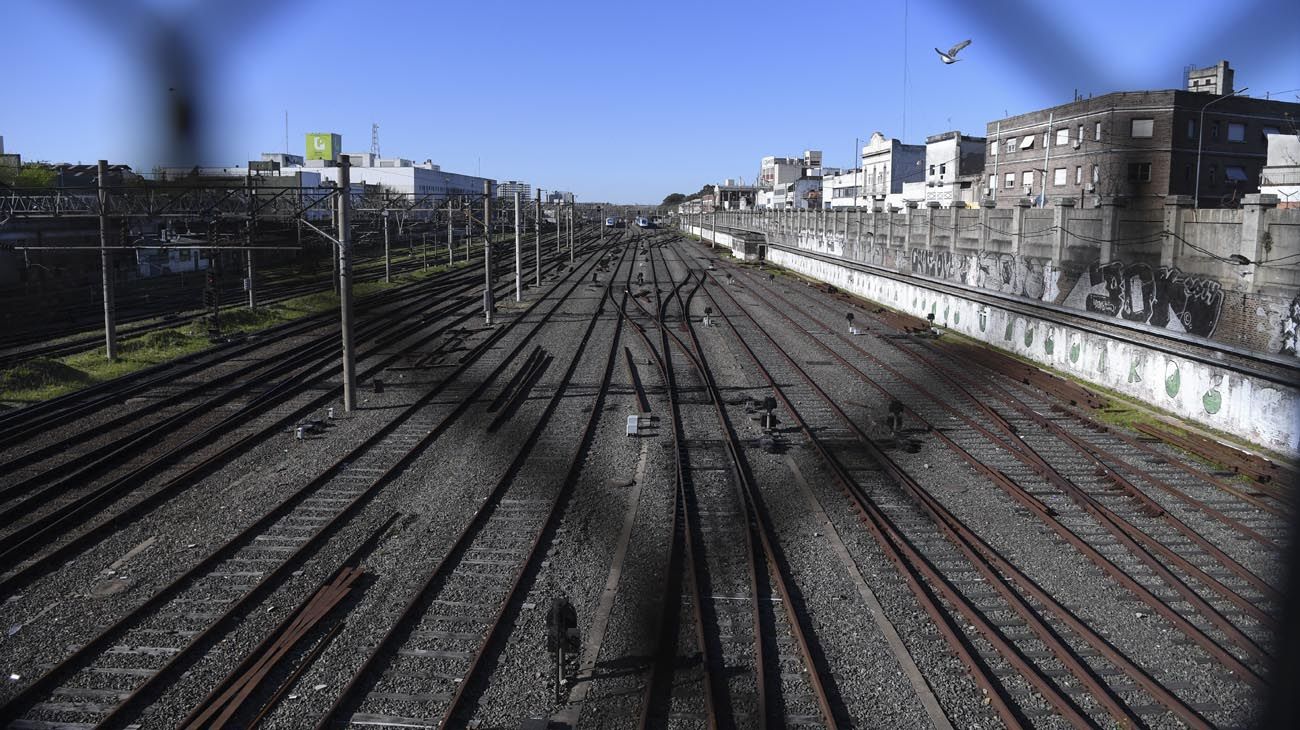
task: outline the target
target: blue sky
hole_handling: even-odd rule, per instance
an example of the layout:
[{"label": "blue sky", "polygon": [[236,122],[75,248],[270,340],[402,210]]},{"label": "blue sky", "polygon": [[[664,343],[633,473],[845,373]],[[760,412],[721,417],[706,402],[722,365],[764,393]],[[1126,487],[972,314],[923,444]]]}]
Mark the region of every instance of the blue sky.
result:
[{"label": "blue sky", "polygon": [[[848,165],[857,138],[879,131],[914,142],[950,128],[982,135],[988,120],[1071,100],[1073,94],[1179,86],[1183,66],[1229,60],[1237,72],[1237,86],[1296,102],[1300,84],[1300,24],[1284,5],[1260,0],[1072,3],[947,1],[778,3],[638,2],[420,2],[104,0],[6,0],[1,11],[7,72],[0,96],[0,131],[8,150],[30,159],[91,162],[102,156],[146,169],[180,154],[167,146],[159,115],[175,85],[184,85],[200,107],[200,156],[206,164],[235,164],[284,147],[284,113],[289,112],[289,150],[301,154],[306,131],[338,131],[347,151],[369,149],[371,122],[379,122],[382,153],[433,161],[451,170],[575,191],[579,199],[654,203],[670,192],[690,192],[725,177],[753,178],[763,154],[795,155],[805,148],[823,149],[827,166]],[[162,63],[146,30],[149,16],[166,18],[194,50],[196,74],[177,77],[175,60]],[[942,66],[933,51],[968,37],[974,41],[954,66]]]}]

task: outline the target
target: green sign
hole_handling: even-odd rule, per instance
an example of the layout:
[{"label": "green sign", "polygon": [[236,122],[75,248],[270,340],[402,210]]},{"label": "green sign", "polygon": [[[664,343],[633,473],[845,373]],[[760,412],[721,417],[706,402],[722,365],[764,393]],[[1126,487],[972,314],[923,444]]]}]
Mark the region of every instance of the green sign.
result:
[{"label": "green sign", "polygon": [[333,133],[307,133],[306,138],[306,160],[337,160],[341,150],[341,136]]}]

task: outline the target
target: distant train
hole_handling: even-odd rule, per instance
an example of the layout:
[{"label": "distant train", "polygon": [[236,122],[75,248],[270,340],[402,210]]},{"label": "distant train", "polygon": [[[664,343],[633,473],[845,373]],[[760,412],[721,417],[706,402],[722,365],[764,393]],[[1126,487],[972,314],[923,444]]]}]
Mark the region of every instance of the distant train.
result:
[{"label": "distant train", "polygon": [[605,226],[610,227],[617,227],[619,222],[617,217],[607,217],[605,220]]},{"label": "distant train", "polygon": [[636,225],[639,227],[644,229],[653,228],[654,226],[650,219],[644,216],[640,216],[636,218]]}]

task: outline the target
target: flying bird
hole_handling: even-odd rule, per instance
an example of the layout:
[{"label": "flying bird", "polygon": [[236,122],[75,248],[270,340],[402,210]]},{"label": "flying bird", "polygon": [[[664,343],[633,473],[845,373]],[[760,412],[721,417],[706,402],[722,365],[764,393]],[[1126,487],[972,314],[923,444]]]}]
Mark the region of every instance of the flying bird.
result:
[{"label": "flying bird", "polygon": [[934,49],[939,55],[943,63],[947,65],[954,63],[961,59],[956,58],[957,53],[970,44],[972,40],[968,39],[953,45],[946,53],[937,48]]}]

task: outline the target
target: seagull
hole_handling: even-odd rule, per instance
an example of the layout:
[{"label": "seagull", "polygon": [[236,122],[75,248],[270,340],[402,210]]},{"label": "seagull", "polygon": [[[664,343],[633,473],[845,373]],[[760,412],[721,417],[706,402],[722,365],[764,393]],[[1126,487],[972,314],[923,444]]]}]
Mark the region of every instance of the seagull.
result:
[{"label": "seagull", "polygon": [[949,65],[961,60],[956,58],[957,53],[971,43],[970,38],[954,45],[946,53],[936,48],[934,49],[939,55],[944,64]]}]

